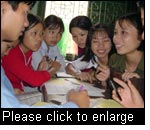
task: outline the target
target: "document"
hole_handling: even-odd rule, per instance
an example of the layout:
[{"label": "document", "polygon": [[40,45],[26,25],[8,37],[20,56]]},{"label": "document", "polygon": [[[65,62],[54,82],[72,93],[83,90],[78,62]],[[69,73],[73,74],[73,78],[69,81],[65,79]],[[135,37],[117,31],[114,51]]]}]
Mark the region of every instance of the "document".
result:
[{"label": "document", "polygon": [[68,74],[64,72],[57,72],[56,75],[57,78],[75,78],[75,76]]},{"label": "document", "polygon": [[50,105],[50,103],[46,102],[37,102],[31,106],[39,106]]},{"label": "document", "polygon": [[46,89],[47,94],[50,95],[55,95],[53,94],[57,95],[59,94],[61,95],[66,94],[70,91],[68,90],[75,89],[77,91],[79,91],[79,88],[82,86],[80,85],[84,86],[84,89],[86,89],[88,93],[89,96],[96,97],[101,97],[105,96],[102,94],[106,91],[103,89],[102,89],[95,87],[91,84],[86,82],[83,82],[79,80],[72,78],[55,78],[53,79],[52,79],[48,81],[44,84]]}]

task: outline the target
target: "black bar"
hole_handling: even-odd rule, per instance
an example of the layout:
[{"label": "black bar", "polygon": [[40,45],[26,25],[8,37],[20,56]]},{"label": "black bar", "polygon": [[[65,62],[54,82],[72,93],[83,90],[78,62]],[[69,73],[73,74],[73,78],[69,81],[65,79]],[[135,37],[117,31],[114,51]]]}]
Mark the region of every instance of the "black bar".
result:
[{"label": "black bar", "polygon": [[113,108],[109,109],[101,108],[88,108],[82,109],[84,108],[74,109],[68,109],[60,108],[62,109],[50,108],[47,109],[43,108],[33,108],[23,109],[19,108],[21,109],[1,109],[1,119],[0,121],[2,125],[145,125],[145,109],[143,108],[130,109],[126,108]]}]

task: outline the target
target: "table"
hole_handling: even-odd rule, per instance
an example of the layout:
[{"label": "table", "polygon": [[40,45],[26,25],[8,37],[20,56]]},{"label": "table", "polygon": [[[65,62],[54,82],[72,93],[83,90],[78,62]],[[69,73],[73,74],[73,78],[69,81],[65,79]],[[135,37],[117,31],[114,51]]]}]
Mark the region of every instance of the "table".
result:
[{"label": "table", "polygon": [[[57,78],[53,78],[47,82],[42,86],[42,91],[44,95],[44,101],[56,104],[62,104],[66,102],[66,95],[70,88],[71,90],[72,88],[77,89],[81,84],[85,85],[85,87],[89,93],[91,105],[92,106],[94,102],[96,102],[98,100],[111,99],[111,90],[108,88],[99,88],[98,86],[94,86],[94,84],[91,84],[87,82],[83,82],[75,78],[71,77],[55,77]],[[101,90],[103,95],[99,94],[98,91],[101,92]],[[94,93],[95,91],[95,95]]]}]

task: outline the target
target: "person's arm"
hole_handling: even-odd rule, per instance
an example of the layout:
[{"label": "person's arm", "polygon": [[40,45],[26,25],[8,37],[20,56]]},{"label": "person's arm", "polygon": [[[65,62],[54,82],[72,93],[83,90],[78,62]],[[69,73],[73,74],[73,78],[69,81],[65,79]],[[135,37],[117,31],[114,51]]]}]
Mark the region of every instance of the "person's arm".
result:
[{"label": "person's arm", "polygon": [[78,108],[79,106],[73,102],[70,102],[72,101],[66,103],[62,105],[52,105],[36,106],[32,106],[25,104],[20,103],[20,102],[15,95],[14,92],[9,90],[8,87],[7,87],[3,84],[1,84],[1,108]]},{"label": "person's arm", "polygon": [[90,103],[90,99],[86,90],[83,90],[78,92],[73,89],[69,91],[68,96],[68,101],[74,102],[76,104],[81,108],[89,108]]},{"label": "person's arm", "polygon": [[58,70],[59,72],[59,70],[61,66],[61,64],[60,63],[56,61],[51,61],[53,62],[49,64],[51,64],[49,70],[48,71],[51,76],[55,75]]},{"label": "person's arm", "polygon": [[41,62],[43,57],[41,52],[40,51],[40,50],[37,51],[32,53],[32,63],[31,61],[32,67],[35,69],[33,70],[38,70],[39,63]]},{"label": "person's arm", "polygon": [[[86,62],[87,61],[82,61],[83,56],[82,58],[81,56],[81,58],[79,58],[71,63],[68,63],[66,67],[66,73],[70,74],[83,81],[88,81],[92,83],[94,79],[93,74],[94,73],[92,69],[91,68],[95,66],[90,62],[92,61]],[[84,72],[81,71],[86,69],[87,69],[91,70],[86,72],[82,71]]]},{"label": "person's arm", "polygon": [[126,70],[125,71],[122,75],[123,82],[124,80],[125,82],[130,79],[133,78],[138,78],[136,79],[140,78],[140,75],[139,74],[134,72],[130,72]]},{"label": "person's arm", "polygon": [[66,68],[66,72],[67,74],[71,74],[71,75],[75,76],[81,73],[81,70],[86,69],[88,67],[88,63],[84,61],[82,61],[82,58],[84,57],[81,57],[76,60],[72,62],[67,64],[65,70]]},{"label": "person's arm", "polygon": [[[11,75],[13,75],[18,78],[18,79],[27,83],[34,87],[42,85],[44,82],[48,81],[51,77],[50,73],[46,71],[37,71],[33,70],[31,66],[29,66],[25,65],[24,60],[21,56],[15,53],[10,53],[9,56],[8,56],[4,58],[2,63],[4,68],[8,70]],[[8,77],[11,78],[12,78],[13,81],[13,77]]]},{"label": "person's arm", "polygon": [[65,69],[66,69],[66,73],[69,74],[73,75],[74,76],[75,76],[81,73],[81,71],[80,70],[76,70],[76,68],[70,63],[68,63]]},{"label": "person's arm", "polygon": [[19,100],[17,98],[14,92],[13,87],[11,83],[4,73],[4,71],[2,67],[1,68],[1,108],[72,108],[85,107],[89,107],[89,97],[87,93],[87,91],[75,92],[77,91],[71,90],[68,94],[68,101],[70,101],[62,105],[53,105],[37,106],[30,106],[25,104],[21,104]]},{"label": "person's arm", "polygon": [[81,80],[82,81],[88,81],[92,82],[92,75],[88,72],[81,72],[80,70],[76,70],[72,64],[70,62],[66,67],[66,73],[70,74],[76,77],[76,78]]},{"label": "person's arm", "polygon": [[53,55],[57,56],[57,57],[56,61],[60,62],[61,66],[60,70],[58,71],[64,72],[65,70],[65,66],[66,66],[65,62],[65,58],[64,57],[60,52],[59,48],[57,46],[54,48],[54,52],[55,54]]},{"label": "person's arm", "polygon": [[[120,96],[121,96],[122,101],[120,100],[119,99],[117,95],[113,89],[112,94],[112,98],[118,102],[122,105],[127,108],[144,108],[144,102],[140,94],[133,84],[132,84],[130,80],[126,81],[128,82],[126,83],[123,81],[116,78],[114,78],[114,81],[120,85],[121,87],[120,87],[116,90],[118,91]],[[121,88],[122,86],[124,88]]]}]

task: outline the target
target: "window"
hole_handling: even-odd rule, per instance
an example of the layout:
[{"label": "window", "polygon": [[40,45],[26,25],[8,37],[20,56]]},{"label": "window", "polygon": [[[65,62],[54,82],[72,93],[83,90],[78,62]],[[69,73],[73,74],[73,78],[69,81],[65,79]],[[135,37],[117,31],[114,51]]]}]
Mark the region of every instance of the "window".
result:
[{"label": "window", "polygon": [[69,32],[69,24],[72,18],[77,16],[80,15],[85,15],[87,16],[88,5],[88,1],[46,1],[46,6],[45,17],[46,17],[51,14],[61,17],[64,23],[65,27],[65,32],[63,34],[62,38],[58,44],[58,46],[63,56],[64,55],[65,57],[66,53],[78,54],[77,53],[77,46],[72,39],[72,37],[70,33]]}]

